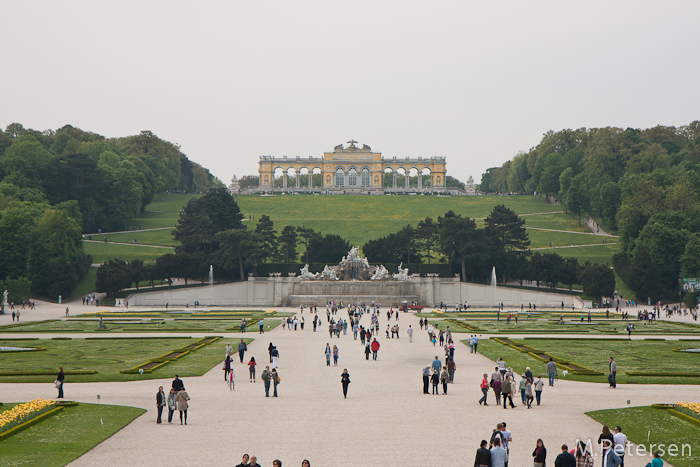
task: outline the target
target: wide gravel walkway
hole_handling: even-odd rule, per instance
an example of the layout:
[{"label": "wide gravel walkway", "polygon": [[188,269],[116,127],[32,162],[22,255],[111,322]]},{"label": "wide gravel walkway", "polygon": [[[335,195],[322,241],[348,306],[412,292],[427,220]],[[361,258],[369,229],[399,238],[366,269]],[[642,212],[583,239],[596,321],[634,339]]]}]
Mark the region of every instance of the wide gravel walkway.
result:
[{"label": "wide gravel walkway", "polygon": [[[201,377],[183,379],[191,400],[187,426],[155,423],[155,395],[160,384],[169,389],[171,379],[120,383],[65,383],[66,399],[95,403],[99,393],[102,403],[143,407],[150,411],[76,461],[70,466],[233,466],[240,462],[242,453],[256,454],[261,465],[270,466],[276,457],[286,466],[299,466],[305,457],[315,466],[472,466],[480,440],[488,439],[497,422],[505,421],[513,434],[510,467],[532,466],[531,453],[538,437],[543,439],[548,449],[547,465],[551,467],[562,443],[573,447],[577,438],[597,440],[601,426],[583,414],[587,411],[636,405],[676,401],[674,394],[689,395],[673,385],[621,385],[613,391],[604,384],[558,381],[554,388],[545,387],[542,406],[528,410],[514,397],[518,408],[505,411],[494,403],[491,391],[488,408],[479,405],[481,375],[493,371],[494,363],[481,355],[469,353],[467,346],[457,343],[455,384],[448,385],[448,395],[423,395],[421,369],[443,353],[440,347],[432,347],[413,314],[400,314],[400,339],[380,338],[379,361],[366,361],[359,339],[355,342],[350,331],[339,339],[329,339],[324,308],[321,332],[313,333],[309,312],[305,310],[306,330],[288,331],[279,327],[263,336],[251,331],[244,336],[255,338],[244,360],[254,355],[259,364],[257,383],[249,383],[247,366],[235,363],[236,390],[228,391],[220,364]],[[280,398],[265,398],[260,374],[268,360],[267,347],[271,341],[279,348]],[[46,384],[2,384],[3,400],[26,400],[38,397],[55,397],[54,387]],[[323,351],[327,342],[340,347],[339,367],[327,367]],[[347,399],[343,399],[339,377],[343,368],[348,368],[352,381]],[[643,467],[650,458],[627,458],[627,467]],[[235,346],[237,334],[231,334],[219,344],[223,361],[225,343],[229,341]],[[415,330],[414,342],[410,344],[405,331],[410,323]],[[386,329],[386,313],[381,314],[380,331]],[[369,316],[363,316],[362,324],[369,324]]]}]

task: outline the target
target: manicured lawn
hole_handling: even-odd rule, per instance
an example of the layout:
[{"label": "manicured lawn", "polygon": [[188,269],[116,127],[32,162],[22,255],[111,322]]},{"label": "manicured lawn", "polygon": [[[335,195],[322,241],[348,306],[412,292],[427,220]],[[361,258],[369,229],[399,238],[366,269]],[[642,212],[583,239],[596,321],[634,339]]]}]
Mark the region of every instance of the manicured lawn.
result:
[{"label": "manicured lawn", "polygon": [[[145,332],[149,333],[206,332],[220,333],[231,332],[240,332],[240,319],[200,319],[178,318],[161,319],[119,318],[103,319],[103,325],[106,329],[98,330],[99,319],[82,319],[32,322],[28,322],[19,326],[0,327],[0,332],[18,332],[25,333],[40,332],[63,333],[88,332],[122,333]],[[280,319],[265,319],[264,324],[266,331],[272,330],[280,324]],[[256,319],[255,323],[250,323],[246,330],[258,332],[258,323]]]},{"label": "manicured lawn", "polygon": [[[209,318],[214,317],[240,320],[244,318],[250,323],[250,319],[257,320],[262,318],[294,316],[294,313],[288,312],[281,312],[270,310],[270,312],[265,312],[257,310],[221,310],[199,311],[180,309],[172,309],[169,311],[159,311],[155,310],[149,311],[98,311],[94,312],[88,311],[84,313],[76,315],[75,317],[84,317],[93,318],[97,317],[110,318],[196,318],[206,317]],[[80,311],[84,308],[78,308],[74,311]]]},{"label": "manicured lawn", "polygon": [[[598,245],[564,248],[560,248],[548,250],[538,250],[542,253],[555,253],[565,258],[576,258],[581,265],[587,261],[596,264],[601,264],[612,265],[612,256],[620,251],[618,244],[607,244],[605,245]],[[613,242],[617,239],[606,238],[609,242]],[[594,237],[598,239],[598,243],[602,242],[602,237]]]},{"label": "manicured lawn", "polygon": [[544,228],[549,229],[582,232],[591,232],[583,222],[580,227],[577,220],[570,215],[564,212],[551,214],[551,213],[544,214],[526,215],[522,217],[526,221],[525,226],[531,228]]},{"label": "manicured lawn", "polygon": [[[109,242],[130,243],[135,239],[137,240],[137,244],[146,245],[169,246],[175,246],[180,243],[175,242],[171,233],[174,229],[165,229],[163,230],[151,230],[136,232],[105,234],[108,238]],[[97,240],[105,238],[103,236]]]},{"label": "manicured lawn", "polygon": [[56,415],[48,418],[1,442],[0,447],[1,465],[10,467],[27,466],[61,467],[73,461],[123,428],[146,411],[140,408],[120,406],[81,403],[76,406],[66,407]]},{"label": "manicured lawn", "polygon": [[[606,320],[604,313],[599,315],[588,324],[586,315],[582,324],[579,318],[580,314],[567,314],[564,319],[564,324],[559,324],[559,314],[551,313],[549,318],[533,315],[531,320],[527,320],[527,315],[520,314],[516,325],[514,312],[509,325],[506,319],[507,313],[502,313],[500,321],[493,319],[466,319],[445,321],[441,320],[434,320],[432,324],[442,329],[449,325],[454,332],[482,332],[492,334],[535,334],[540,333],[565,334],[614,335],[627,336],[626,326],[630,322],[635,328],[632,335],[671,335],[678,334],[691,336],[696,335],[700,336],[700,326],[673,322],[662,321],[652,322],[626,321],[615,319]],[[616,318],[614,314],[610,315]]]},{"label": "manicured lawn", "polygon": [[119,245],[111,243],[97,242],[83,242],[83,247],[86,254],[92,255],[93,263],[102,263],[111,259],[116,258],[127,261],[138,259],[145,261],[155,261],[156,258],[168,253],[173,253],[174,249],[163,247],[155,247],[132,245]]},{"label": "manicured lawn", "polygon": [[[516,341],[566,360],[605,373],[600,376],[573,375],[569,373],[565,379],[606,383],[609,369],[608,357],[612,355],[617,363],[617,383],[664,384],[700,384],[700,377],[670,377],[628,376],[627,372],[633,371],[656,372],[697,372],[700,355],[696,353],[684,352],[674,352],[674,349],[700,348],[700,341],[657,341],[614,339],[558,339],[538,338],[536,339],[516,339]],[[519,375],[524,372],[526,366],[530,366],[535,374],[545,374],[545,362],[491,339],[482,339],[479,343],[478,351],[493,360],[502,357]]]},{"label": "manicured lawn", "polygon": [[[200,376],[222,361],[227,340],[221,339],[161,367],[156,369],[152,373],[138,374],[121,374],[120,370],[127,370],[146,361],[195,342],[197,338],[108,338],[86,339],[5,339],[0,341],[0,346],[12,346],[45,348],[45,351],[3,353],[0,362],[0,372],[23,371],[56,371],[60,365],[68,372],[72,370],[95,370],[98,374],[84,375],[66,375],[66,392],[71,382],[116,381],[128,381],[144,379],[169,378],[176,373],[182,376]],[[50,383],[55,379],[55,375],[37,376],[26,375],[24,376],[0,376],[0,383],[21,382],[41,382]],[[246,339],[249,343],[253,339]]]},{"label": "manicured lawn", "polygon": [[[530,248],[536,248],[549,247],[551,242],[555,246],[585,245],[602,243],[601,237],[594,235],[582,233],[576,233],[549,231],[543,230],[527,229],[530,240]],[[561,249],[554,249],[547,252],[558,253]]]},{"label": "manicured lawn", "polygon": [[[667,450],[669,445],[676,444],[678,448],[678,456],[662,455],[665,466],[667,462],[677,467],[695,467],[700,465],[700,427],[692,423],[675,417],[664,410],[647,406],[618,409],[593,411],[586,414],[600,423],[612,427],[619,425],[630,441],[642,446],[649,450],[658,450],[661,443]],[[659,403],[673,403],[677,402],[671,394],[671,399]],[[682,456],[683,444],[690,445],[685,447],[685,456]]]}]

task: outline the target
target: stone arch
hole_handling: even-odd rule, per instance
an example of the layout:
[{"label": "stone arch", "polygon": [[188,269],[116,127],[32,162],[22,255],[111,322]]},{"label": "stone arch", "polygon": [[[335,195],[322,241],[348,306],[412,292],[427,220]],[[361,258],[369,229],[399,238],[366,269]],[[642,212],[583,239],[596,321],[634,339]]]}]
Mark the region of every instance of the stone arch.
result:
[{"label": "stone arch", "polygon": [[281,187],[286,186],[286,172],[281,166],[277,166],[272,169],[273,186],[277,187]]},{"label": "stone arch", "polygon": [[316,165],[316,166],[312,167],[311,172],[311,177],[312,181],[311,186],[314,187],[322,187],[323,185],[323,179],[322,168]]},{"label": "stone arch", "polygon": [[432,187],[432,177],[433,173],[431,168],[427,166],[420,170],[420,179],[419,179],[421,188],[422,187]]}]

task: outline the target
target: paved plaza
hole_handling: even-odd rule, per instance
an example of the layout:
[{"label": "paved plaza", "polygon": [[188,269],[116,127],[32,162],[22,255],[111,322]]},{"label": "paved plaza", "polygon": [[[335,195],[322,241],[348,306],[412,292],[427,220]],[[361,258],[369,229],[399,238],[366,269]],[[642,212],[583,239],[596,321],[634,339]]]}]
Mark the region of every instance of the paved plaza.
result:
[{"label": "paved plaza", "polygon": [[[442,348],[433,346],[412,313],[400,313],[400,339],[377,338],[381,344],[377,361],[366,361],[361,342],[353,340],[352,333],[330,340],[324,308],[318,312],[323,321],[320,332],[313,333],[309,311],[305,310],[306,330],[288,331],[279,327],[261,336],[257,331],[244,334],[256,340],[248,345],[245,361],[254,355],[258,363],[257,383],[249,383],[247,367],[235,358],[236,388],[231,392],[223,379],[222,365],[218,365],[201,377],[183,378],[191,399],[187,426],[163,424],[156,425],[155,395],[160,384],[169,390],[172,379],[114,383],[72,383],[66,380],[65,399],[95,403],[99,393],[102,403],[142,407],[150,410],[112,437],[69,465],[74,466],[182,466],[237,465],[243,453],[255,454],[262,466],[270,466],[277,457],[287,466],[298,466],[306,458],[315,466],[434,466],[472,465],[480,440],[489,438],[497,423],[505,420],[513,436],[510,467],[531,466],[536,439],[542,438],[548,450],[547,466],[552,466],[563,442],[573,448],[576,438],[597,440],[602,426],[583,414],[589,410],[627,407],[628,399],[633,406],[672,402],[686,394],[679,385],[619,385],[617,390],[608,389],[608,385],[559,380],[553,389],[545,385],[541,406],[528,410],[520,404],[520,396],[514,397],[517,408],[505,410],[495,404],[491,390],[488,407],[479,406],[481,374],[493,372],[494,362],[479,354],[472,354],[458,340],[469,336],[455,334],[457,371],[446,395],[423,395],[421,370],[437,356],[444,361]],[[57,395],[52,384],[2,384],[2,400],[17,401]],[[271,341],[279,350],[279,398],[265,398],[260,374],[268,362],[267,347]],[[57,318],[63,307],[46,305],[22,314],[25,319]],[[339,346],[339,366],[326,366],[324,351],[326,343]],[[347,399],[343,399],[340,377],[343,368],[350,370],[351,382]],[[627,458],[626,467],[644,467],[651,458]],[[231,333],[220,342],[222,359],[227,341],[235,347],[239,333]],[[406,332],[409,323],[415,329],[413,343],[409,343]],[[380,314],[380,331],[386,328],[386,312]],[[78,304],[70,306],[73,313],[88,311]],[[369,325],[369,315],[364,315],[360,324]],[[19,337],[16,333],[0,335],[1,338]],[[543,368],[533,368],[534,375],[545,372]],[[9,317],[1,315],[0,323],[7,324]],[[338,316],[346,318],[345,309]]]}]

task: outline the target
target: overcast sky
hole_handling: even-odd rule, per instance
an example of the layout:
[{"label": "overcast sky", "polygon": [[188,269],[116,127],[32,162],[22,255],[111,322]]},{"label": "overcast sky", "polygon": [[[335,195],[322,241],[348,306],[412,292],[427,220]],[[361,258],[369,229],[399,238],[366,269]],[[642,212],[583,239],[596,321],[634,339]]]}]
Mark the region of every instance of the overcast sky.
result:
[{"label": "overcast sky", "polygon": [[389,157],[446,156],[448,174],[465,181],[472,174],[477,182],[486,168],[497,166],[537,144],[545,131],[568,128],[614,126],[644,128],[659,124],[679,126],[700,118],[700,31],[700,2],[622,1],[377,1],[269,1],[182,2],[170,1],[35,1],[3,2],[0,16],[0,127],[16,121],[36,130],[55,129],[68,124],[113,138],[150,130],[165,140],[180,144],[183,152],[228,184],[232,175],[256,174],[259,155],[317,156],[352,138]]}]

